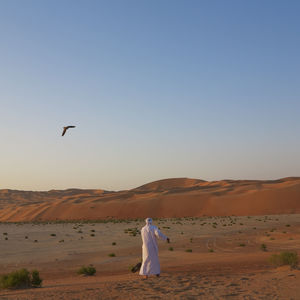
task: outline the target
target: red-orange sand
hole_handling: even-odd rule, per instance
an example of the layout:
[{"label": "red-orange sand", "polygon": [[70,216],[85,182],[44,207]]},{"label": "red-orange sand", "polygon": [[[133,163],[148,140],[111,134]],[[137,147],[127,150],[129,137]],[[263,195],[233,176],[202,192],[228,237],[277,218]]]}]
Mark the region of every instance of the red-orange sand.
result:
[{"label": "red-orange sand", "polygon": [[53,190],[46,192],[38,192],[7,190],[0,190],[0,221],[64,220],[85,219],[127,218],[164,217],[201,216],[248,215],[283,214],[300,213],[300,178],[293,177],[270,181],[246,180],[228,180],[209,182],[201,180],[184,178],[168,179],[158,181],[130,190],[115,192],[111,192],[100,190],[88,190],[72,189],[59,191]]}]

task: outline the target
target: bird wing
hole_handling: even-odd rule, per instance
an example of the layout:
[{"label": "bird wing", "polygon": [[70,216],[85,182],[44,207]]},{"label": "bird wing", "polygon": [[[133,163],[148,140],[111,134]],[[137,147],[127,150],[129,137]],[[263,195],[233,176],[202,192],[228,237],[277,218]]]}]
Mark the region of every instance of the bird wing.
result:
[{"label": "bird wing", "polygon": [[67,131],[67,127],[64,127],[62,135],[63,137],[66,131]]}]

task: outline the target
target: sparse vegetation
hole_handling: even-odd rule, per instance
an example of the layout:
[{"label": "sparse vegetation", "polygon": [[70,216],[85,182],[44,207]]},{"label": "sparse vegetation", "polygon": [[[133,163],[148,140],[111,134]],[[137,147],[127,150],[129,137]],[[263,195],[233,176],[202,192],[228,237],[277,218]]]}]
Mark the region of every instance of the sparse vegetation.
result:
[{"label": "sparse vegetation", "polygon": [[112,242],[112,245],[115,246],[116,244],[116,242]]},{"label": "sparse vegetation", "polygon": [[79,269],[77,273],[80,274],[87,276],[93,276],[96,272],[95,266],[94,268],[91,264],[90,266],[83,266]]},{"label": "sparse vegetation", "polygon": [[191,253],[192,251],[192,249],[186,249],[185,252],[187,252]]},{"label": "sparse vegetation", "polygon": [[31,273],[26,269],[22,269],[15,271],[5,275],[0,276],[0,288],[5,289],[14,289],[23,288],[36,287],[40,287],[42,283],[42,279],[39,277],[39,273],[37,270],[33,270]]},{"label": "sparse vegetation", "polygon": [[115,257],[116,256],[115,253],[111,253],[107,255],[110,257]]},{"label": "sparse vegetation", "polygon": [[173,247],[168,247],[170,248],[167,250],[172,251],[174,250]]},{"label": "sparse vegetation", "polygon": [[245,247],[247,245],[244,243],[240,243],[239,246],[241,247]]},{"label": "sparse vegetation", "polygon": [[56,235],[57,234],[53,233],[49,235],[55,237]]},{"label": "sparse vegetation", "polygon": [[140,230],[139,232],[138,228],[134,227],[136,228],[128,228],[124,230],[124,233],[127,233],[132,236],[137,236],[135,235],[140,234]]},{"label": "sparse vegetation", "polygon": [[209,249],[209,253],[210,251],[211,253],[215,251],[213,249]]},{"label": "sparse vegetation", "polygon": [[269,262],[274,265],[276,266],[289,265],[293,268],[296,268],[298,265],[298,254],[295,252],[291,252],[285,251],[278,254],[274,254],[269,258]]}]

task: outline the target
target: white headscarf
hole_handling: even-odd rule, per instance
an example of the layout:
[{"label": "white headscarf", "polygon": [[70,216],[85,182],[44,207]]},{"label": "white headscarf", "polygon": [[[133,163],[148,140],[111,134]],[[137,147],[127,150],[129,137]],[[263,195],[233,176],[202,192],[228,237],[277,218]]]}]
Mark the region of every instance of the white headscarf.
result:
[{"label": "white headscarf", "polygon": [[152,219],[151,218],[147,218],[145,219],[146,225],[152,225]]}]

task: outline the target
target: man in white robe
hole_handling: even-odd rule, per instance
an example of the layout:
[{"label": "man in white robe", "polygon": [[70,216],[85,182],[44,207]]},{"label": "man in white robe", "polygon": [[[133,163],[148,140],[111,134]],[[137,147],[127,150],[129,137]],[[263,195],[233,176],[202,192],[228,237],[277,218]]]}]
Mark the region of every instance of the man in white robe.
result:
[{"label": "man in white robe", "polygon": [[143,243],[142,250],[142,263],[141,268],[139,274],[145,276],[145,279],[147,279],[148,275],[153,275],[160,276],[160,267],[158,255],[158,251],[157,238],[161,239],[169,243],[169,238],[164,235],[160,231],[156,226],[152,225],[152,221],[151,217],[146,219],[146,224],[141,230],[141,235]]}]

